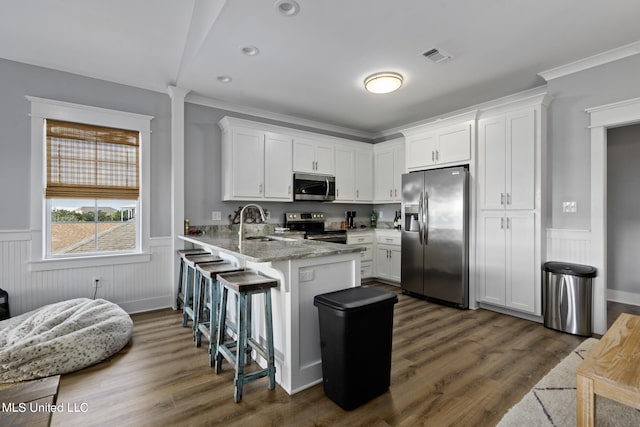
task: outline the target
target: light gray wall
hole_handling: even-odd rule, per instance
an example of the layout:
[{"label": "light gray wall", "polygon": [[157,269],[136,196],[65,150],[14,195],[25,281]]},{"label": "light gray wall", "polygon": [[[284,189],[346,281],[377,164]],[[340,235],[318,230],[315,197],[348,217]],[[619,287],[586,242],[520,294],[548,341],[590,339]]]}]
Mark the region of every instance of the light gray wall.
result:
[{"label": "light gray wall", "polygon": [[[223,202],[221,194],[221,131],[217,124],[225,115],[301,129],[286,123],[270,121],[264,119],[195,104],[185,103],[185,215],[193,225],[228,224],[228,216],[244,204],[243,202]],[[320,211],[325,213],[329,220],[338,220],[344,218],[344,211],[354,209],[357,213],[357,223],[368,223],[372,209],[385,211],[385,220],[393,221],[393,206],[384,205],[373,209],[372,205],[304,202],[282,203],[271,202],[260,204],[270,211],[269,223],[282,223],[286,212],[297,211]],[[223,220],[219,222],[211,222],[211,211],[221,211]],[[394,209],[400,209],[398,204]]]},{"label": "light gray wall", "polygon": [[31,158],[30,121],[29,112],[31,107],[25,95],[155,116],[151,124],[151,198],[150,202],[151,216],[150,232],[152,237],[170,235],[170,194],[166,191],[170,186],[171,145],[170,136],[170,100],[168,95],[71,74],[0,59],[0,200],[2,204],[0,211],[0,230],[29,230]]},{"label": "light gray wall", "polygon": [[[589,116],[584,109],[630,99],[640,97],[640,54],[553,80],[548,83],[548,92],[554,97],[549,109],[549,162],[548,223],[551,228],[568,229],[590,229],[590,147]],[[562,213],[562,201],[577,201],[578,213]]]},{"label": "light gray wall", "polygon": [[636,293],[640,292],[640,276],[638,272],[638,254],[640,254],[640,170],[638,164],[640,157],[640,124],[607,130],[607,258],[608,270],[607,284],[608,288],[627,292]]}]

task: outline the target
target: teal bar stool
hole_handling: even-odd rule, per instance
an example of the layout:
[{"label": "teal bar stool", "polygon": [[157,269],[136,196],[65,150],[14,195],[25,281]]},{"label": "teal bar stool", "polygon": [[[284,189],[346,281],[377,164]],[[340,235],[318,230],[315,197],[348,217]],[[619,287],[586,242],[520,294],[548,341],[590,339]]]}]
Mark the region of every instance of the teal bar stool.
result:
[{"label": "teal bar stool", "polygon": [[[217,330],[215,362],[214,363],[216,375],[221,372],[222,357],[235,367],[235,388],[234,399],[236,403],[241,401],[243,386],[249,382],[267,376],[269,377],[268,389],[272,391],[275,387],[275,367],[272,316],[271,289],[278,286],[278,280],[250,271],[218,274],[217,278],[222,292],[219,311]],[[264,295],[266,342],[266,349],[251,336],[251,297],[260,294]],[[237,340],[225,342],[227,297],[230,290],[237,296],[236,329]],[[246,353],[253,349],[267,361],[267,368],[244,374],[244,370]],[[231,350],[235,347],[235,352]]]},{"label": "teal bar stool", "polygon": [[187,328],[189,319],[194,320],[194,314],[195,290],[200,279],[199,274],[196,270],[196,266],[201,263],[218,262],[224,261],[220,257],[207,253],[208,254],[194,255],[185,255],[184,259],[186,271],[186,279],[184,284],[183,301],[183,321],[182,326]]},{"label": "teal bar stool", "polygon": [[196,347],[201,347],[201,338],[204,334],[209,343],[209,365],[213,368],[216,349],[216,336],[220,295],[217,274],[241,271],[245,270],[230,262],[227,261],[218,263],[204,263],[196,265],[196,270],[201,277],[196,294],[195,311],[195,343]]},{"label": "teal bar stool", "polygon": [[185,255],[201,255],[209,253],[201,249],[185,249],[177,251],[177,255],[180,257],[179,264],[178,282],[176,298],[176,306],[179,311],[182,306],[184,299],[183,292],[183,288],[185,269]]}]

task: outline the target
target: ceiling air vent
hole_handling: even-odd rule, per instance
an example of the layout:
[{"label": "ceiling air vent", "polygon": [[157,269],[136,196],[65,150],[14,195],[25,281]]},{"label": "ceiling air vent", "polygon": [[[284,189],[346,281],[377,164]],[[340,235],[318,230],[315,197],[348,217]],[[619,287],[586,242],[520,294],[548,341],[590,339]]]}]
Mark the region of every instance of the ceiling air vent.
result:
[{"label": "ceiling air vent", "polygon": [[442,50],[435,48],[433,48],[423,53],[423,57],[424,56],[429,59],[436,63],[441,63],[450,60],[452,57],[452,55]]}]

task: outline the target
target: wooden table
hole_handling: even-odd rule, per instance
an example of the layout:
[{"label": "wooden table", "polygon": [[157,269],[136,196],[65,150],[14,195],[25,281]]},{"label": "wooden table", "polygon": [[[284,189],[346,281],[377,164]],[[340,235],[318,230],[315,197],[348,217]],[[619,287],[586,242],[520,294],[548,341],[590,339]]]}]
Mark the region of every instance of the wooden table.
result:
[{"label": "wooden table", "polygon": [[51,406],[56,404],[60,375],[54,376],[32,381],[24,382],[13,385],[6,386],[0,390],[0,404],[6,409],[0,412],[0,425],[16,427],[21,426],[29,427],[50,426],[52,411],[50,410]]},{"label": "wooden table", "polygon": [[599,395],[635,408],[640,410],[640,316],[622,313],[598,343],[588,354],[577,370],[577,426],[593,426],[595,422],[595,394]]}]

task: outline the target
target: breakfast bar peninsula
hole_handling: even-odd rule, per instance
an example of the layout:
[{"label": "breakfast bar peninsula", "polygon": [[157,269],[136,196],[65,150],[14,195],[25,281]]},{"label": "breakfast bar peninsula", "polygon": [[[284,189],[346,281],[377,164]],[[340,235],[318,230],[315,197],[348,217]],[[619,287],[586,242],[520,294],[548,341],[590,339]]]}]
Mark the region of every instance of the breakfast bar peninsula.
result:
[{"label": "breakfast bar peninsula", "polygon": [[[346,245],[275,236],[253,236],[240,240],[237,235],[221,233],[203,236],[179,236],[182,240],[233,262],[246,269],[253,269],[278,280],[280,285],[272,290],[274,343],[275,347],[276,382],[291,395],[322,381],[320,342],[317,310],[312,303],[315,295],[360,285],[360,248]],[[265,332],[263,321],[262,304],[253,303],[253,336],[264,342]],[[263,367],[265,362],[258,356],[257,361]]]}]

